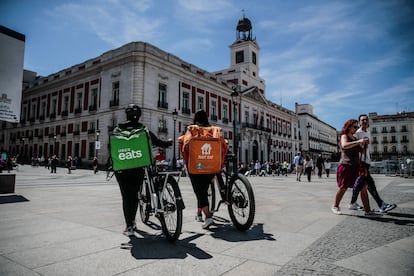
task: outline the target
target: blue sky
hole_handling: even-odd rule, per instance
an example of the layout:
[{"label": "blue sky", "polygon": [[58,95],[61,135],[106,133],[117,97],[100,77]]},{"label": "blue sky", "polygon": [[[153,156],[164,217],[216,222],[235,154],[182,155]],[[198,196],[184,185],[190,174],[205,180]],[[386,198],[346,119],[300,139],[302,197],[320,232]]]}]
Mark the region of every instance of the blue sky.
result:
[{"label": "blue sky", "polygon": [[414,0],[354,0],[350,1],[318,0],[307,1],[265,0],[92,0],[1,0],[0,5],[0,24],[26,35],[25,68],[44,76],[51,74],[94,57],[132,41],[146,41],[189,62],[209,72],[228,68],[230,64],[229,45],[235,41],[237,21],[244,15],[252,21],[253,33],[260,47],[260,76],[266,80],[266,95],[268,99],[293,111],[295,102],[312,104],[316,117],[340,130],[345,121],[362,113],[394,114],[403,111],[414,112]]}]

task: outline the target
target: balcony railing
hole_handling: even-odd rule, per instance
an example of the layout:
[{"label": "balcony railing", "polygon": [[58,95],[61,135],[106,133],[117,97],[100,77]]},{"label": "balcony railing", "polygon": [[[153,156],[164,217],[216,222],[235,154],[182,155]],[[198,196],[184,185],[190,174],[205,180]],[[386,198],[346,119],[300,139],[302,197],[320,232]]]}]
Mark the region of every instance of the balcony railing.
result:
[{"label": "balcony railing", "polygon": [[68,110],[65,110],[61,112],[61,116],[64,117],[68,116]]},{"label": "balcony railing", "polygon": [[76,131],[74,131],[73,134],[75,136],[80,135],[80,131],[78,130]]},{"label": "balcony railing", "polygon": [[210,119],[214,121],[217,121],[217,115],[210,115]]},{"label": "balcony railing", "polygon": [[87,132],[89,134],[95,134],[96,130],[95,132],[95,129],[88,129]]},{"label": "balcony railing", "polygon": [[90,105],[89,107],[89,111],[96,111],[97,109],[97,105]]},{"label": "balcony railing", "polygon": [[45,115],[40,115],[39,118],[40,121],[44,121],[45,119]]},{"label": "balcony railing", "polygon": [[229,121],[229,119],[228,118],[224,118],[222,119],[223,123],[228,123]]},{"label": "balcony railing", "polygon": [[56,117],[56,113],[51,113],[50,115],[50,119],[55,119]]},{"label": "balcony railing", "polygon": [[168,131],[166,127],[159,127],[158,130],[159,133],[168,133]]},{"label": "balcony railing", "polygon": [[77,114],[78,114],[82,112],[82,108],[78,107],[80,108],[76,108],[74,113]]},{"label": "balcony railing", "polygon": [[119,106],[119,99],[114,99],[116,100],[111,100],[110,103],[110,107]]},{"label": "balcony railing", "polygon": [[168,109],[168,103],[164,101],[158,101],[158,106],[159,108],[163,108]]},{"label": "balcony railing", "polygon": [[188,108],[184,107],[182,109],[182,113],[185,114],[190,114],[191,112],[192,111]]}]

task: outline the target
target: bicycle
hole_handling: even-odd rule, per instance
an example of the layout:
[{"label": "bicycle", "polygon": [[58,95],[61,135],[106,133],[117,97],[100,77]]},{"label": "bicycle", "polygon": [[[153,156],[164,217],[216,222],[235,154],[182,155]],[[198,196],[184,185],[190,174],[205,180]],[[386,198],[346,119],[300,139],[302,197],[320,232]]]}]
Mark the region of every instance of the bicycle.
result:
[{"label": "bicycle", "polygon": [[[153,165],[151,166],[144,167],[144,180],[138,192],[139,211],[141,220],[144,224],[148,225],[149,217],[154,215],[160,222],[163,233],[169,242],[175,242],[180,236],[182,228],[184,204],[178,184],[181,177],[181,173],[177,171],[159,171],[157,166]],[[113,177],[114,173],[110,165],[107,170],[106,180],[108,181]]]},{"label": "bicycle", "polygon": [[153,215],[160,221],[163,232],[168,241],[173,242],[177,240],[181,233],[183,218],[183,210],[185,207],[178,184],[181,176],[180,172],[176,171],[158,171],[157,166],[144,167],[145,174],[143,183],[140,188],[138,194],[140,219],[144,224],[148,224],[149,217]]},{"label": "bicycle", "polygon": [[[254,220],[255,212],[255,200],[253,190],[250,182],[244,175],[237,172],[237,160],[235,154],[227,154],[225,160],[225,168],[219,173],[215,175],[214,179],[210,185],[208,190],[209,206],[209,210],[213,213],[218,211],[222,202],[227,205],[230,218],[236,228],[240,231],[245,231],[250,228]],[[216,207],[216,187],[218,190],[221,198]]]}]

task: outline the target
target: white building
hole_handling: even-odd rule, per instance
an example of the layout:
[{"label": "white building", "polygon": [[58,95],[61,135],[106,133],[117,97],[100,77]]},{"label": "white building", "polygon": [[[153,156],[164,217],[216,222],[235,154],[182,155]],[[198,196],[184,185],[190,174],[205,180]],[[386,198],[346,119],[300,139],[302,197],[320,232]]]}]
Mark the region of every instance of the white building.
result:
[{"label": "white building", "polygon": [[[240,142],[237,149],[242,163],[256,159],[263,161],[271,160],[291,162],[295,153],[306,141],[300,141],[300,126],[297,114],[266,99],[265,81],[259,77],[259,47],[253,35],[250,21],[244,17],[238,22],[236,40],[230,47],[230,68],[216,72],[208,72],[154,46],[144,42],[132,42],[96,57],[45,77],[36,77],[24,87],[23,93],[21,121],[17,124],[3,123],[1,128],[2,138],[0,146],[13,155],[19,155],[27,161],[34,156],[50,156],[56,154],[62,161],[69,155],[80,158],[86,163],[90,163],[93,157],[97,154],[100,164],[106,163],[109,157],[108,144],[111,131],[118,122],[125,120],[124,108],[130,103],[135,103],[142,107],[142,116],[141,121],[161,139],[174,138],[177,142],[177,137],[185,131],[185,127],[192,123],[194,113],[201,108],[209,113],[210,123],[222,127],[230,145],[234,142],[233,124],[235,113]],[[178,146],[166,150],[166,156],[170,160],[179,155]],[[233,102],[231,94],[235,91],[244,93]],[[318,136],[322,142],[325,131],[318,129]],[[175,122],[172,113],[176,110],[178,114]]]}]

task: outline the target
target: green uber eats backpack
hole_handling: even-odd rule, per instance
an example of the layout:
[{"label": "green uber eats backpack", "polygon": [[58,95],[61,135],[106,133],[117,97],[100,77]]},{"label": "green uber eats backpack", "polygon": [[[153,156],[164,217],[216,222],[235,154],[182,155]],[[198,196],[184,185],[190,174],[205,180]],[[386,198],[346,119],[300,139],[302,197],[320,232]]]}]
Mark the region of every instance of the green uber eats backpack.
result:
[{"label": "green uber eats backpack", "polygon": [[124,170],[148,166],[152,164],[152,145],[148,129],[145,127],[129,131],[120,129],[119,127],[116,127],[113,132],[110,138],[110,152],[113,165],[113,170],[116,171]]}]

